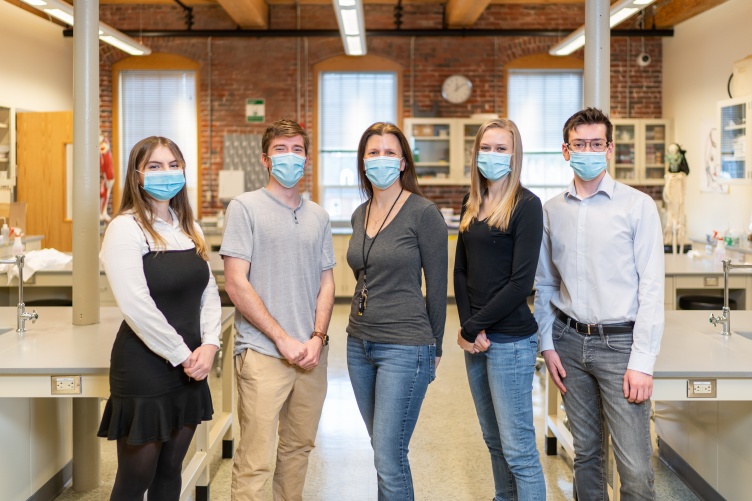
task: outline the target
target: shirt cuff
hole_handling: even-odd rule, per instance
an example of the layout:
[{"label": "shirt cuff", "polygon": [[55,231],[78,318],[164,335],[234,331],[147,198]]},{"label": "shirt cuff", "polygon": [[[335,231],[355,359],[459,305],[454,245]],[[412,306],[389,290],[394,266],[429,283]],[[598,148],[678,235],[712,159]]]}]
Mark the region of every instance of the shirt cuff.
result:
[{"label": "shirt cuff", "polygon": [[627,368],[630,370],[634,370],[652,376],[655,363],[657,357],[652,355],[637,353],[632,350]]},{"label": "shirt cuff", "polygon": [[461,334],[462,338],[471,343],[474,343],[477,337],[477,334],[473,335],[466,331],[464,327],[461,330]]},{"label": "shirt cuff", "polygon": [[184,344],[174,351],[169,354],[168,361],[175,367],[179,366],[184,361],[191,356],[191,350]]}]

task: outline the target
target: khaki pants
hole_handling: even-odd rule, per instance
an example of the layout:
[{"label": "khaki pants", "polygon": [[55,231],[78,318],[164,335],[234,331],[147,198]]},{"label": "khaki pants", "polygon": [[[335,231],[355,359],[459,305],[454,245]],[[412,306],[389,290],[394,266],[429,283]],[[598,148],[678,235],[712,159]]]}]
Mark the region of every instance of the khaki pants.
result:
[{"label": "khaki pants", "polygon": [[322,350],[318,366],[312,370],[305,371],[280,359],[249,350],[234,357],[238,392],[237,410],[240,428],[240,439],[234,458],[232,477],[232,501],[265,501],[264,487],[271,474],[277,436],[279,440],[273,483],[273,496],[275,501],[302,501],[302,495],[308,464],[309,453],[313,448],[327,387],[327,365],[328,345]]}]

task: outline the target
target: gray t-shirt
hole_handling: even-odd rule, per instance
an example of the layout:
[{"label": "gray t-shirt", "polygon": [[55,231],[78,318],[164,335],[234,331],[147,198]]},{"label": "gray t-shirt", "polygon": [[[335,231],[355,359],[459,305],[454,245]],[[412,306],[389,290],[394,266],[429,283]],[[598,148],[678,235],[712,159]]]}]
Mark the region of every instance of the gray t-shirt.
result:
[{"label": "gray t-shirt", "polygon": [[[350,336],[374,342],[404,345],[425,345],[436,344],[437,356],[441,356],[446,314],[447,292],[447,225],[435,204],[417,194],[411,194],[393,220],[382,230],[375,240],[366,236],[364,230],[366,203],[357,208],[352,217],[353,232],[347,254],[347,260],[357,279],[347,331]],[[363,248],[364,238],[367,257],[367,304],[362,316],[358,316],[358,304],[363,281],[364,253]],[[423,272],[426,280],[426,295],[425,300],[421,289]]]},{"label": "gray t-shirt", "polygon": [[[228,206],[220,254],[245,260],[251,263],[248,279],[269,312],[289,336],[302,342],[308,341],[314,328],[317,296],[319,292],[322,272],[335,266],[330,220],[325,210],[311,201],[302,199],[297,208],[292,209],[273,196],[267,189],[261,189],[237,196]],[[238,354],[247,349],[278,358],[283,358],[270,338],[255,327],[236,308],[235,319],[236,331],[234,353]]]}]

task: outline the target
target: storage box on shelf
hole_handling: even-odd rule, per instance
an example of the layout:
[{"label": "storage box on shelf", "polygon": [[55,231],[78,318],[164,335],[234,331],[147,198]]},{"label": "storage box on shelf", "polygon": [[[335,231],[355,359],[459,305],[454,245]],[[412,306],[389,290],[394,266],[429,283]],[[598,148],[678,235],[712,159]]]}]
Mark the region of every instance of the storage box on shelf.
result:
[{"label": "storage box on shelf", "polygon": [[473,143],[478,129],[485,120],[481,119],[435,118],[407,118],[404,122],[404,131],[411,146],[418,177],[421,184],[470,184],[470,167]]},{"label": "storage box on shelf", "polygon": [[668,146],[672,141],[672,130],[671,121],[660,119],[616,119],[612,120],[614,127],[613,135],[614,147],[614,153],[610,163],[610,173],[617,180],[626,184],[635,185],[663,185],[665,181],[664,177],[667,170],[666,152]]},{"label": "storage box on shelf", "polygon": [[728,183],[752,183],[752,171],[751,167],[752,159],[752,136],[747,118],[752,110],[752,96],[733,99],[719,102],[720,160],[720,181]]}]

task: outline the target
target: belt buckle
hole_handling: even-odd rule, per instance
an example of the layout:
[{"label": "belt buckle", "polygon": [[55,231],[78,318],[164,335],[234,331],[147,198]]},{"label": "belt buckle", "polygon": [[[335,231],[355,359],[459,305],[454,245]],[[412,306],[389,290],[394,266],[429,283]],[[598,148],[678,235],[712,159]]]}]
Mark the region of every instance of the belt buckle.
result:
[{"label": "belt buckle", "polygon": [[[599,324],[584,323],[579,324],[587,327],[587,331],[582,333],[585,334],[589,336],[594,334],[598,332],[597,328]],[[590,330],[593,329],[595,330]]]}]

